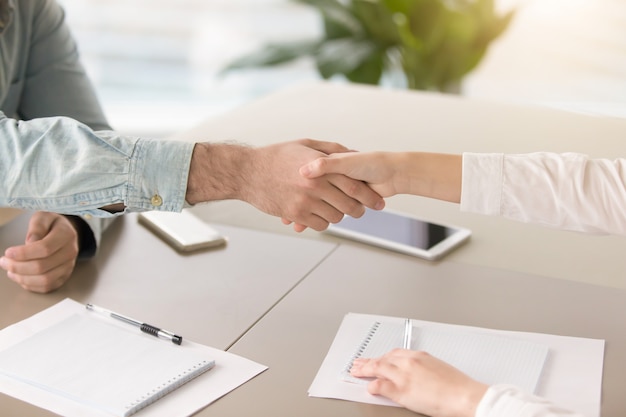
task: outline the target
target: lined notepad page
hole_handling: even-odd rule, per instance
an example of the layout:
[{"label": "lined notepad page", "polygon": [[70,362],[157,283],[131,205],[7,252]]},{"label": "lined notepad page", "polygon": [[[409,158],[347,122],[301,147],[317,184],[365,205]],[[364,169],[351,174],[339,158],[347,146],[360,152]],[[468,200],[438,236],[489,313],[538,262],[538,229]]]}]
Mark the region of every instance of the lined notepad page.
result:
[{"label": "lined notepad page", "polygon": [[131,326],[118,326],[94,315],[76,314],[32,336],[0,353],[0,373],[111,414],[117,416],[129,416],[214,366],[214,360],[200,353],[142,333]]},{"label": "lined notepad page", "polygon": [[[489,385],[503,383],[515,385],[529,392],[535,392],[549,350],[546,346],[510,337],[467,331],[448,331],[434,328],[413,326],[411,350],[423,350],[455,367],[475,379]],[[404,331],[404,323],[399,321],[393,322],[375,321],[346,362],[346,366],[340,377],[346,381],[364,384],[368,379],[352,377],[349,373],[353,360],[358,357],[373,358],[381,356],[393,349],[402,346]]]}]

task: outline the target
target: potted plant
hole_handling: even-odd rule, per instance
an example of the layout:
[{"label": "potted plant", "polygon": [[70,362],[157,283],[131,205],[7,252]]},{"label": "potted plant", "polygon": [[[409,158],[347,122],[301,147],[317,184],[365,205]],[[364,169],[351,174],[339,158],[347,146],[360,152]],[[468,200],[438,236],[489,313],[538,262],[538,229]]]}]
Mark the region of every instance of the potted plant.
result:
[{"label": "potted plant", "polygon": [[304,56],[313,56],[319,74],[325,79],[338,75],[343,76],[354,83],[379,84],[384,75],[398,73],[402,75],[404,87],[413,89],[448,91],[459,85],[462,78],[478,64],[492,41],[506,29],[513,16],[513,11],[499,16],[495,13],[494,0],[294,0],[317,9],[321,16],[324,28],[322,39],[269,44],[259,51],[234,61],[227,67],[226,71],[238,69],[282,64]]}]

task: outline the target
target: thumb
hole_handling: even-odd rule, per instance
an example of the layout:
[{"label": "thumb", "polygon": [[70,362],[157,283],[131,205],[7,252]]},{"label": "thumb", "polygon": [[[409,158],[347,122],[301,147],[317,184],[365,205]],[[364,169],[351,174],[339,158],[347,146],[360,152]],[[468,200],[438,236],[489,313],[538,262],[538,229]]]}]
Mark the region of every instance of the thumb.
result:
[{"label": "thumb", "polygon": [[30,233],[26,235],[25,243],[32,243],[41,240],[43,237],[38,234],[34,233]]},{"label": "thumb", "polygon": [[54,216],[50,215],[49,213],[37,212],[30,219],[25,241],[26,243],[30,243],[38,241],[42,239],[47,235],[51,228],[54,221]]},{"label": "thumb", "polygon": [[306,178],[310,178],[311,179],[316,178],[328,173],[327,168],[328,164],[327,162],[327,158],[323,157],[312,161],[302,166],[299,170],[299,174]]},{"label": "thumb", "polygon": [[344,158],[347,154],[343,153],[341,154],[334,154],[327,156],[318,158],[302,166],[299,171],[301,175],[307,178],[316,178],[328,174],[341,174],[349,177],[354,164]]},{"label": "thumb", "polygon": [[334,142],[321,141],[312,139],[308,139],[306,145],[308,147],[324,153],[328,155],[334,153],[341,153],[351,151],[346,147],[338,143]]}]

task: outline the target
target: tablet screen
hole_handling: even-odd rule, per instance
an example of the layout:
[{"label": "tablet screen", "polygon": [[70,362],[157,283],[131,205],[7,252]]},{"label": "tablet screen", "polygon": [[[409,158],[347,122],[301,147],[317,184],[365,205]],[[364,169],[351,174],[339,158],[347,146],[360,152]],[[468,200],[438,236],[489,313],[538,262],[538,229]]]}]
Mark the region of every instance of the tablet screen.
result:
[{"label": "tablet screen", "polygon": [[376,211],[368,209],[362,217],[357,219],[347,216],[340,222],[332,227],[339,228],[348,230],[359,233],[368,235],[413,247],[425,250],[429,249],[436,245],[455,233],[457,229],[428,222],[399,214],[383,211]]}]

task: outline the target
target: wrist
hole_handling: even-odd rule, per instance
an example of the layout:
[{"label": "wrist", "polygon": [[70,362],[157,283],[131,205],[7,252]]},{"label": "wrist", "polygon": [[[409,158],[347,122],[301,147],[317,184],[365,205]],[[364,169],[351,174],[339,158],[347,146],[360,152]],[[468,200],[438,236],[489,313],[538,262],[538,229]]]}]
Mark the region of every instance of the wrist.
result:
[{"label": "wrist", "polygon": [[488,389],[488,385],[482,383],[471,379],[467,390],[462,397],[461,407],[456,415],[464,417],[475,417],[478,407],[481,401]]},{"label": "wrist", "polygon": [[252,149],[242,145],[198,143],[194,146],[191,160],[187,185],[186,200],[191,205],[209,201],[232,199],[242,199],[242,195],[245,193],[246,185],[249,181],[248,174],[251,158]]},{"label": "wrist", "polygon": [[393,176],[391,181],[394,187],[395,194],[411,194],[412,192],[413,185],[417,177],[413,172],[418,162],[416,158],[417,153],[398,152],[390,154],[392,160],[388,162],[388,166],[393,167]]},{"label": "wrist", "polygon": [[420,152],[416,152],[409,155],[410,163],[407,167],[409,185],[408,194],[410,194],[458,203],[460,201],[461,185],[462,160],[460,155]]}]

